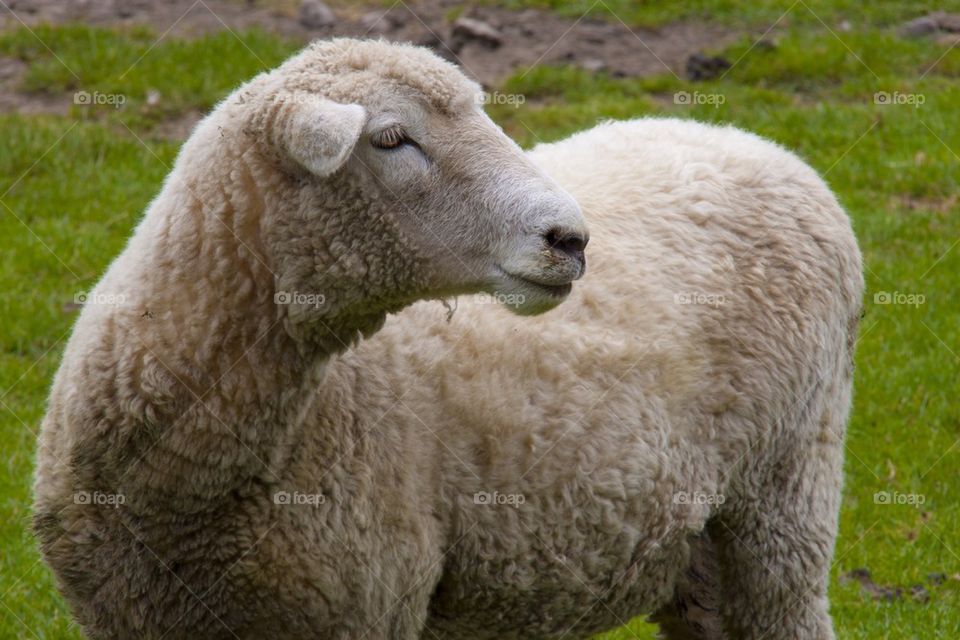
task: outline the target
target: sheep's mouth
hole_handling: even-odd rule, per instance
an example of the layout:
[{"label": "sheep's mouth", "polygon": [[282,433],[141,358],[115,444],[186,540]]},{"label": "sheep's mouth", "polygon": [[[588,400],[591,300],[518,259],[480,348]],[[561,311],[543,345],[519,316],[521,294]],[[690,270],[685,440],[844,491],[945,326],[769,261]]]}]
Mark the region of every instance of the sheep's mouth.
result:
[{"label": "sheep's mouth", "polygon": [[564,301],[572,291],[572,281],[558,283],[548,282],[509,272],[502,268],[498,268],[498,277],[492,293],[514,312],[523,315],[535,315],[546,311],[555,307]]},{"label": "sheep's mouth", "polygon": [[498,266],[498,270],[501,276],[507,283],[517,285],[521,288],[526,288],[533,289],[551,296],[561,297],[565,297],[572,291],[572,281],[551,282],[512,272]]},{"label": "sheep's mouth", "polygon": [[572,283],[568,283],[560,285],[552,285],[544,284],[525,278],[513,276],[527,287],[533,288],[547,294],[548,296],[560,299],[566,298],[572,290]]}]

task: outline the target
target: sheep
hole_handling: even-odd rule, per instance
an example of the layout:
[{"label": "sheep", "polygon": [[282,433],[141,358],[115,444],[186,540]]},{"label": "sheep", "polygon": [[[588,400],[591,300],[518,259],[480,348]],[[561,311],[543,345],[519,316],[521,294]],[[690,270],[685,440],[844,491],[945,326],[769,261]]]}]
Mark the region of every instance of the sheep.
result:
[{"label": "sheep", "polygon": [[566,302],[546,315],[520,320],[480,300],[463,300],[449,326],[433,306],[423,302],[390,319],[382,331],[341,359],[344,372],[365,370],[391,353],[381,370],[390,393],[382,410],[413,414],[399,430],[419,441],[442,436],[433,509],[445,514],[444,568],[430,603],[426,637],[459,638],[585,637],[646,613],[666,638],[834,638],[826,593],[840,506],[845,425],[850,408],[854,344],[863,291],[861,257],[848,218],[824,182],[796,156],[750,133],[688,121],[654,118],[603,124],[557,143],[537,146],[529,156],[580,203],[591,232],[590,269]]},{"label": "sheep", "polygon": [[[380,403],[347,392],[350,382],[326,390],[339,405],[352,396],[348,416],[364,415],[362,437],[410,442],[393,456],[407,460],[421,484],[395,502],[443,522],[439,579],[423,576],[431,591],[424,638],[581,638],[647,614],[666,638],[834,638],[826,593],[841,494],[844,431],[851,398],[853,350],[863,291],[861,257],[847,217],[820,177],[792,153],[738,129],[670,119],[643,119],[604,124],[560,142],[537,147],[528,155],[580,203],[591,232],[590,269],[563,305],[540,317],[516,318],[486,297],[462,299],[450,323],[435,303],[420,302],[388,320],[383,330],[334,362],[327,378],[382,380]],[[313,455],[296,474],[302,491],[325,474],[323,457]]]},{"label": "sheep", "polygon": [[[823,181],[797,157],[749,133],[685,121],[648,119],[606,124],[522,155],[471,105],[476,88],[451,67],[414,48],[340,40],[316,45],[229,97],[195,132],[133,239],[95,291],[127,295],[122,306],[84,308],[55,380],[41,438],[35,486],[35,526],[45,556],[78,620],[92,637],[550,638],[586,636],[648,614],[667,638],[833,638],[825,587],[836,534],[854,343],[863,286],[859,252],[847,217]],[[406,135],[404,164],[377,173],[376,157]],[[584,275],[582,210],[590,229],[590,270]],[[433,299],[463,294],[453,315]],[[96,492],[124,498],[112,506],[88,497]],[[324,98],[284,99],[292,88]],[[403,133],[383,112],[402,113]],[[303,130],[319,142],[309,146],[295,133]]]},{"label": "sheep", "polygon": [[[314,44],[273,71],[260,75],[229,96],[194,131],[124,250],[88,297],[55,376],[38,445],[33,522],[43,553],[79,623],[94,638],[348,637],[386,611],[388,598],[432,562],[430,523],[383,519],[371,507],[385,498],[361,466],[316,510],[296,511],[280,499],[315,417],[318,385],[336,354],[381,327],[387,315],[419,299],[493,291],[523,299],[518,314],[538,314],[562,302],[584,270],[584,248],[588,238],[579,206],[484,114],[480,86],[424,48],[342,39]],[[385,618],[373,633],[411,636],[413,620]],[[353,505],[324,522],[313,518],[344,500]],[[347,419],[326,432],[343,436],[355,426]],[[382,566],[375,579],[362,579],[365,563]],[[341,538],[351,546],[350,553],[332,545]],[[406,462],[394,459],[396,476],[402,474]],[[417,536],[395,544],[402,530]]]}]

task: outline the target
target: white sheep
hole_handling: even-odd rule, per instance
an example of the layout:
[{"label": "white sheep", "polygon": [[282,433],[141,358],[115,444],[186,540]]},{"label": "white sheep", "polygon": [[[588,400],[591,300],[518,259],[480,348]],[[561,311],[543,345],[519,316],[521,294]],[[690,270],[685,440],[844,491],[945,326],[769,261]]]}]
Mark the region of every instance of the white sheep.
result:
[{"label": "white sheep", "polygon": [[[591,231],[590,269],[566,303],[539,318],[519,319],[479,300],[464,300],[448,326],[435,306],[422,302],[386,322],[385,329],[331,367],[346,379],[377,367],[390,392],[381,406],[364,408],[374,419],[393,407],[371,432],[382,435],[388,423],[416,442],[436,443],[420,464],[435,478],[431,508],[443,522],[443,571],[430,603],[429,631],[442,638],[581,637],[622,624],[637,614],[651,614],[667,638],[833,638],[826,591],[841,495],[844,430],[850,404],[853,348],[863,289],[860,254],[847,217],[817,174],[789,152],[746,132],[685,121],[645,119],[607,124],[531,151],[530,156],[579,201]],[[318,462],[302,478],[321,472]]]},{"label": "white sheep", "polygon": [[[130,243],[90,297],[121,302],[84,308],[56,377],[41,438],[35,487],[35,528],[63,593],[87,633],[96,638],[521,638],[582,636],[652,612],[669,638],[710,637],[722,622],[731,637],[832,638],[825,591],[839,505],[844,426],[849,404],[852,349],[862,286],[859,254],[846,217],[820,179],[795,157],[747,133],[676,121],[647,120],[605,125],[524,156],[479,110],[478,89],[448,64],[417,48],[337,39],[319,44],[238,90],[198,127]],[[532,318],[560,303],[583,270],[584,227],[570,192],[591,226],[590,271],[558,309]],[[421,302],[383,320],[412,301],[478,291],[486,297],[465,297],[452,317],[435,302]]]}]

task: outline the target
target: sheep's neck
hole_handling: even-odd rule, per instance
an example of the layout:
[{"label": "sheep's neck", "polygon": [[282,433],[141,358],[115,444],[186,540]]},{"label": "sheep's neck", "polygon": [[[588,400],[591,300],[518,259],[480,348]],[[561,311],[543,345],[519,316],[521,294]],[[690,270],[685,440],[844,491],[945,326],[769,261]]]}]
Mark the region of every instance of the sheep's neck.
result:
[{"label": "sheep's neck", "polygon": [[[137,460],[138,469],[121,468],[117,475],[126,483],[139,482],[138,491],[175,492],[184,499],[185,509],[197,510],[252,482],[276,483],[297,440],[323,376],[324,364],[334,352],[345,348],[341,335],[355,334],[359,327],[337,326],[328,342],[305,341],[291,335],[287,313],[273,299],[275,277],[255,240],[242,240],[233,230],[251,227],[254,213],[225,207],[211,215],[162,224],[181,231],[128,249],[135,256],[140,274],[125,273],[124,282],[151,283],[151,289],[128,292],[135,304],[125,307],[119,325],[123,342],[136,346],[140,358],[133,397],[145,397],[156,403],[146,415],[132,416],[132,429],[143,432],[130,438],[135,451],[119,452],[124,460]],[[103,395],[111,405],[112,390]],[[113,341],[117,336],[105,334],[105,341]],[[122,398],[126,392],[121,386],[116,392]]]},{"label": "sheep's neck", "polygon": [[[135,394],[144,394],[154,405],[147,414],[132,417],[135,434],[131,440],[135,452],[119,452],[124,460],[136,460],[137,469],[121,469],[124,482],[146,482],[149,489],[187,494],[188,510],[200,509],[204,500],[214,500],[253,481],[275,482],[307,416],[307,408],[318,390],[329,354],[317,348],[305,348],[284,332],[283,321],[266,316],[267,309],[231,308],[225,299],[218,317],[198,303],[186,312],[165,313],[160,307],[138,315],[129,330],[126,342],[141,346]],[[117,390],[122,398],[126,393],[121,385]],[[105,396],[112,405],[112,392]]]}]

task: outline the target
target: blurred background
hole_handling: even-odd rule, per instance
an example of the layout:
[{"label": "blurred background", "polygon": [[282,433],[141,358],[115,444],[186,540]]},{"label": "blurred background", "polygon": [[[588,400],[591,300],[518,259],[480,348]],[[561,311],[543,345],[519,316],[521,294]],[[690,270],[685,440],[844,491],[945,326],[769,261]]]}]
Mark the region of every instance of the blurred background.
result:
[{"label": "blurred background", "polygon": [[[890,0],[873,4],[842,0],[691,0],[490,0],[472,5],[441,0],[345,1],[296,0],[0,0],[0,452],[0,638],[80,638],[30,536],[30,489],[35,441],[48,387],[84,295],[119,251],[196,122],[239,83],[275,65],[312,39],[346,35],[410,41],[432,48],[484,84],[490,115],[524,146],[557,139],[604,120],[656,115],[728,123],[759,133],[797,152],[825,177],[851,215],[865,258],[868,290],[858,346],[855,403],[847,445],[846,486],[830,592],[839,638],[960,638],[960,375],[960,213],[957,180],[960,175],[960,4]],[[627,621],[604,638],[652,638],[655,630],[641,620]]]}]

